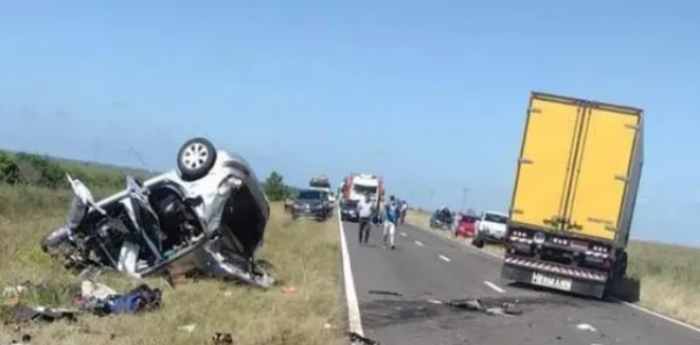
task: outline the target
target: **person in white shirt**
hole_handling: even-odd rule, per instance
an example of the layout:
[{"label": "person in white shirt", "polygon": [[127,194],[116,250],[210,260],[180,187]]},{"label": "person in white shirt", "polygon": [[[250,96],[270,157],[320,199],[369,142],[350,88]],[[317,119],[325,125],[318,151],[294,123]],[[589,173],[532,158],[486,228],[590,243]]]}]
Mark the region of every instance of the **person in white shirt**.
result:
[{"label": "person in white shirt", "polygon": [[374,204],[371,200],[369,194],[367,194],[364,200],[360,200],[357,205],[358,214],[359,222],[359,244],[365,244],[368,242],[369,234],[371,227],[370,223],[374,214],[375,208]]},{"label": "person in white shirt", "polygon": [[390,201],[385,204],[384,210],[385,214],[383,226],[384,226],[383,238],[384,248],[388,244],[391,249],[395,249],[394,236],[399,214],[399,206],[396,204],[394,196],[390,196]]}]

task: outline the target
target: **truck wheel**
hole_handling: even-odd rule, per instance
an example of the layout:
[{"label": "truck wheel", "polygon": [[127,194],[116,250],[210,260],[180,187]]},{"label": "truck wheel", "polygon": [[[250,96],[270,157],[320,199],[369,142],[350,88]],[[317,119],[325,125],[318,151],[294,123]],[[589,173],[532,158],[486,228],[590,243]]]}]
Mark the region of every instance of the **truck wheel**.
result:
[{"label": "truck wheel", "polygon": [[612,300],[613,294],[613,288],[615,280],[615,277],[608,277],[608,279],[605,284],[604,290],[603,291],[603,295],[601,298],[601,300],[610,302],[614,300]]},{"label": "truck wheel", "polygon": [[184,143],[178,152],[177,165],[181,178],[186,181],[194,181],[206,176],[213,167],[216,161],[217,153],[213,144],[208,140],[204,138],[193,138]]}]

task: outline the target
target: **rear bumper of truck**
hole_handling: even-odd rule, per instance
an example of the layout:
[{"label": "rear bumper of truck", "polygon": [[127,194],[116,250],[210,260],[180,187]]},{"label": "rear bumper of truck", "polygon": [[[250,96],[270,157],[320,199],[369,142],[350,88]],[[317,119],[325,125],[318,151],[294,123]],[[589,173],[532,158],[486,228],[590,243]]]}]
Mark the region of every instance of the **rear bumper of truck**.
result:
[{"label": "rear bumper of truck", "polygon": [[608,279],[605,273],[547,262],[515,256],[507,255],[504,261],[501,272],[501,276],[503,279],[562,291],[570,293],[588,296],[598,298],[604,298]]}]

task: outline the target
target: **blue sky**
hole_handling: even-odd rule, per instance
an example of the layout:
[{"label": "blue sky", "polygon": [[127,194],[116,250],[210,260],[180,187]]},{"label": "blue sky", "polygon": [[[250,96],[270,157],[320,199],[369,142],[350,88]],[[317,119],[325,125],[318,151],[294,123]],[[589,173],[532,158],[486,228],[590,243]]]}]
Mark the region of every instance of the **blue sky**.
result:
[{"label": "blue sky", "polygon": [[375,172],[385,176],[389,191],[410,198],[414,203],[428,206],[434,189],[433,204],[461,205],[463,187],[469,188],[468,204],[477,209],[507,209],[529,92],[537,90],[642,107],[646,112],[646,164],[633,237],[700,245],[697,225],[687,223],[700,208],[700,183],[697,178],[700,150],[700,45],[696,44],[700,26],[700,2],[565,1],[199,1],[161,0],[139,1],[26,1],[4,0],[0,18],[0,147],[141,167],[137,151],[153,170],[173,167],[177,148],[187,138],[205,134],[220,146],[246,155],[262,176],[278,169],[290,184],[305,185],[311,174],[326,173],[337,181],[347,172]]}]

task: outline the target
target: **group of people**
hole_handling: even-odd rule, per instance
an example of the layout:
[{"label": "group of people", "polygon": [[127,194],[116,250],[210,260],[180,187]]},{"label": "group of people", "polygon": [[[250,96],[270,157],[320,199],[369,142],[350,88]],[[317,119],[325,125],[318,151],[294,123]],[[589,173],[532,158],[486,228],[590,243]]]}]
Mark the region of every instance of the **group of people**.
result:
[{"label": "group of people", "polygon": [[376,202],[372,201],[368,193],[364,199],[359,201],[357,205],[359,218],[359,244],[367,244],[372,223],[381,224],[383,228],[383,246],[391,249],[395,249],[395,230],[397,225],[403,222],[407,209],[407,204],[405,201],[399,202],[393,195],[389,197],[389,201],[376,200]]}]

